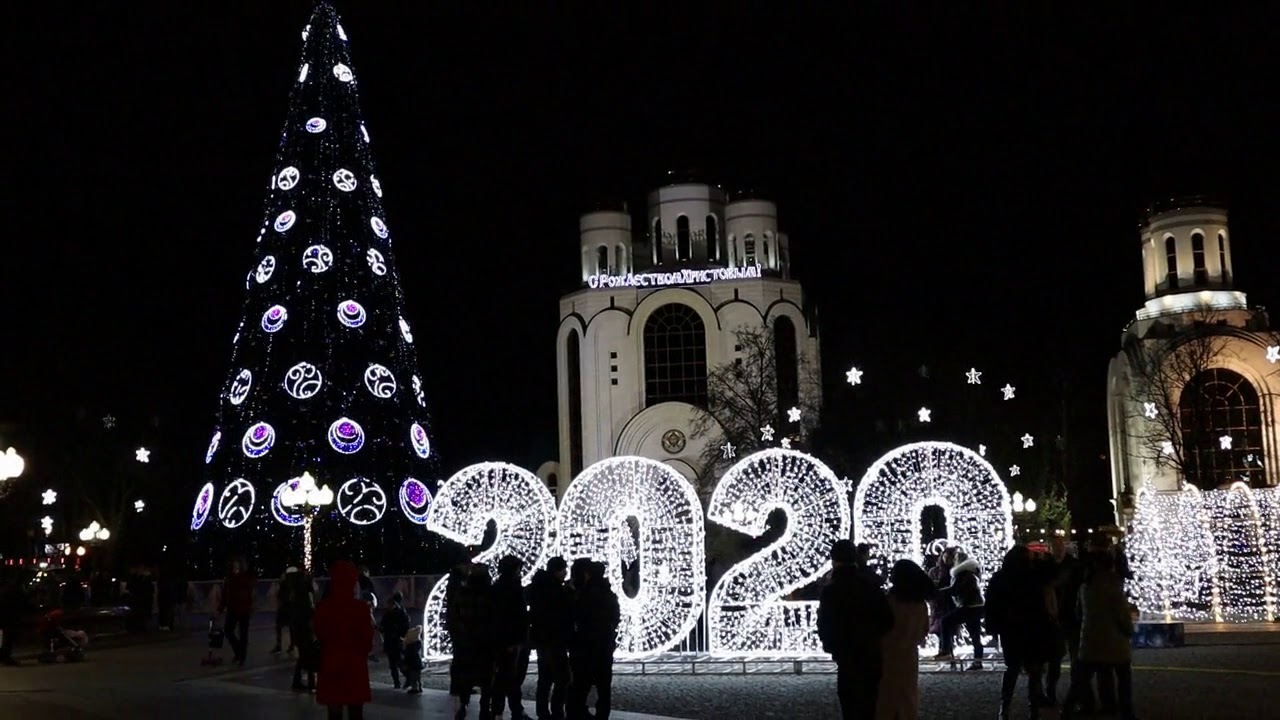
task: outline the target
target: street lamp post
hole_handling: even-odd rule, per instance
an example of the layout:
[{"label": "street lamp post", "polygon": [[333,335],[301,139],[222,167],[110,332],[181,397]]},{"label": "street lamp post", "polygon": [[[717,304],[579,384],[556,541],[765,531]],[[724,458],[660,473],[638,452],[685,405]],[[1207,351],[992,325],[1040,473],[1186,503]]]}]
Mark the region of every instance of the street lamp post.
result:
[{"label": "street lamp post", "polygon": [[1012,497],[1012,510],[1015,516],[1019,516],[1020,525],[1028,520],[1030,516],[1036,512],[1037,505],[1033,498],[1024,498],[1021,492],[1015,492]]},{"label": "street lamp post", "polygon": [[25,466],[25,461],[12,446],[0,455],[0,481],[18,478],[23,473]]},{"label": "street lamp post", "polygon": [[92,521],[89,526],[80,531],[79,536],[80,540],[84,542],[107,541],[111,536],[110,530],[100,525],[97,521]]},{"label": "street lamp post", "polygon": [[304,565],[308,573],[312,573],[312,530],[313,520],[320,508],[332,504],[334,500],[334,494],[328,486],[317,487],[315,480],[308,472],[304,472],[300,477],[296,478],[280,496],[281,505],[291,508],[300,508],[304,514]]}]

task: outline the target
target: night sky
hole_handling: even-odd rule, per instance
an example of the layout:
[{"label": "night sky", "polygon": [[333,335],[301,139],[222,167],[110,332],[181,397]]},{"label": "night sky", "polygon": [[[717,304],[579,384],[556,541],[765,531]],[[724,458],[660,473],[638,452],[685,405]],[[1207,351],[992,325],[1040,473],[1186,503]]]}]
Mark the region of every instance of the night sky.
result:
[{"label": "night sky", "polygon": [[[1144,204],[1172,193],[1211,193],[1229,202],[1236,283],[1255,304],[1277,306],[1278,173],[1275,18],[1261,13],[1121,16],[1030,8],[802,17],[741,10],[593,14],[564,6],[529,14],[462,10],[437,3],[335,2],[348,34],[411,318],[425,339],[418,347],[442,473],[482,459],[504,459],[532,468],[555,454],[555,339],[558,296],[577,287],[577,216],[602,200],[625,199],[636,212],[665,171],[694,169],[730,190],[755,188],[778,204],[780,225],[791,237],[794,275],[818,303],[829,406],[877,403],[858,417],[909,418],[928,397],[906,384],[922,363],[960,388],[969,365],[1026,387],[1024,411],[1056,418],[1062,398],[1080,455],[1106,452],[1105,367],[1143,297],[1137,225]],[[2,280],[8,307],[0,357],[0,429],[37,447],[63,440],[76,413],[162,423],[157,448],[185,498],[195,491],[244,295],[244,284],[310,3],[296,0],[262,3],[39,4],[9,22],[10,178]],[[843,369],[855,362],[887,381],[860,397],[842,383]],[[1109,483],[1105,462],[1076,479],[1082,494],[1104,492]],[[929,431],[942,440],[961,430],[940,412]]]}]

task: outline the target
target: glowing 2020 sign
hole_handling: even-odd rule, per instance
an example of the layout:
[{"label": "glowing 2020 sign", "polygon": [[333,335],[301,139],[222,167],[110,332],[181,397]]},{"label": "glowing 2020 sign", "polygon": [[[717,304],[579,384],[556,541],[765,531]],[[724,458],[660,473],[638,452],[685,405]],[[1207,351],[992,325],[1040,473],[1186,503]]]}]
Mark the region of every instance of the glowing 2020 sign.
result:
[{"label": "glowing 2020 sign", "polygon": [[[553,553],[557,518],[555,501],[545,484],[536,476],[521,468],[505,463],[489,462],[468,466],[441,484],[428,512],[426,523],[428,529],[464,545],[475,546],[482,544],[489,521],[495,522],[497,533],[492,545],[472,560],[485,565],[494,573],[500,559],[510,554],[523,560],[524,573],[523,582],[527,584],[538,569],[542,568]],[[434,586],[424,606],[424,656],[429,657],[448,657],[453,651],[445,624],[445,599],[449,583],[447,576]]]},{"label": "glowing 2020 sign", "polygon": [[[560,539],[562,552],[566,559],[588,558],[605,563],[621,608],[617,655],[626,657],[662,652],[679,644],[696,624],[705,604],[705,571],[704,524],[699,500],[693,486],[669,465],[641,457],[614,457],[597,462],[584,470],[566,490],[560,509]],[[639,564],[639,585],[634,598],[623,590],[622,565],[632,559]],[[634,541],[630,519],[636,521],[639,542]]]},{"label": "glowing 2020 sign", "polygon": [[711,521],[757,538],[767,530],[766,520],[772,511],[781,510],[787,515],[784,535],[766,547],[728,570],[713,589],[708,605],[710,649],[713,653],[791,653],[814,654],[823,652],[816,631],[817,602],[783,602],[783,596],[814,581],[830,569],[829,552],[833,542],[849,537],[851,521],[844,485],[822,462],[799,451],[768,449],[743,458],[722,477],[713,493],[706,517]]}]

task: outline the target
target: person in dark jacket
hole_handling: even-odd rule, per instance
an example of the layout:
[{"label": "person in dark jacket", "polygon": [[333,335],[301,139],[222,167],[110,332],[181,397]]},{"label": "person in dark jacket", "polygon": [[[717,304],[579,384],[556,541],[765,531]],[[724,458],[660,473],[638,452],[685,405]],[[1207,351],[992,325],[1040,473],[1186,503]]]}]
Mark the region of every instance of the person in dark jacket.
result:
[{"label": "person in dark jacket", "polygon": [[19,665],[20,661],[13,657],[13,651],[21,626],[22,615],[33,608],[24,590],[25,582],[20,572],[13,572],[6,578],[0,578],[0,632],[3,636],[0,640],[0,663],[13,666]]},{"label": "person in dark jacket", "polygon": [[[276,655],[282,651],[282,634],[284,630],[291,627],[290,617],[293,610],[294,601],[292,594],[294,589],[293,585],[289,580],[290,575],[298,572],[297,567],[288,567],[279,583],[277,593],[277,607],[275,619],[275,644],[271,652]],[[288,652],[292,653],[295,649],[296,643],[291,632]]]},{"label": "person in dark jacket", "polygon": [[824,651],[831,654],[837,665],[837,689],[843,716],[846,720],[874,719],[882,667],[882,637],[892,629],[894,621],[892,611],[885,597],[857,566],[857,552],[851,540],[843,539],[833,543],[830,551],[833,570],[830,581],[822,590],[817,613],[817,629]]},{"label": "person in dark jacket", "polygon": [[250,619],[253,609],[256,579],[252,573],[248,572],[242,560],[236,559],[230,563],[230,571],[223,584],[218,610],[219,614],[225,613],[225,633],[233,652],[233,663],[243,665],[247,654],[247,638]]},{"label": "person in dark jacket", "polygon": [[954,554],[955,565],[950,569],[950,584],[940,590],[940,594],[951,599],[954,606],[942,617],[939,652],[935,660],[949,660],[954,658],[953,650],[955,634],[959,627],[964,626],[972,643],[974,661],[971,668],[981,670],[984,653],[981,631],[984,601],[979,581],[980,568],[976,560],[967,556],[963,550],[957,550]]},{"label": "person in dark jacket", "polygon": [[534,575],[529,593],[530,641],[537,654],[538,677],[536,695],[536,711],[538,720],[564,720],[566,695],[570,678],[568,648],[573,630],[572,593],[565,583],[567,575],[567,564],[563,557],[553,557],[547,562],[547,567]]},{"label": "person in dark jacket", "polygon": [[[297,651],[292,687],[294,691],[305,692],[314,691],[316,685],[315,676],[320,664],[319,649],[312,624],[315,608],[314,588],[311,576],[303,572],[287,573],[285,582],[289,585],[292,607],[289,619],[289,630],[291,643]],[[305,671],[308,681],[303,685],[302,676]]]},{"label": "person in dark jacket", "polygon": [[1117,710],[1123,720],[1134,720],[1134,712],[1132,695],[1131,638],[1134,632],[1133,616],[1136,612],[1129,606],[1116,558],[1107,552],[1094,557],[1089,575],[1079,592],[1077,607],[1081,623],[1081,637],[1079,649],[1079,662],[1072,666],[1071,685],[1063,704],[1062,718],[1070,718],[1073,714],[1077,694],[1089,685],[1093,674],[1114,674],[1117,680],[1118,696]]},{"label": "person in dark jacket", "polygon": [[1028,677],[1028,692],[1033,717],[1040,707],[1049,705],[1042,688],[1041,673],[1054,642],[1056,629],[1049,607],[1052,590],[1049,577],[1032,565],[1031,551],[1024,545],[1015,545],[1006,553],[1001,569],[994,574],[989,584],[986,608],[986,626],[988,631],[999,636],[1006,666],[1002,684],[1000,718],[1010,718],[1012,700],[1019,675],[1025,670]]},{"label": "person in dark jacket", "polygon": [[[613,660],[621,618],[619,601],[608,580],[606,566],[602,563],[588,561],[579,572],[579,561],[575,561],[575,574],[582,579],[575,589],[572,609],[574,628],[570,649],[570,658],[572,679],[566,708],[569,720],[582,720],[593,717],[597,720],[606,720],[610,715]],[[597,697],[594,717],[587,713],[587,698],[593,685],[596,689]]]},{"label": "person in dark jacket", "polygon": [[491,581],[488,568],[468,563],[455,568],[450,574],[445,603],[446,624],[453,646],[453,652],[450,667],[450,694],[458,698],[458,708],[455,715],[459,720],[465,718],[473,689],[479,687],[481,713],[487,717],[490,708],[494,666],[494,613]]},{"label": "person in dark jacket", "polygon": [[514,719],[524,717],[521,701],[521,687],[527,671],[527,655],[523,654],[528,644],[529,623],[528,612],[522,581],[523,563],[517,556],[507,555],[499,561],[499,574],[493,586],[493,602],[495,617],[495,674],[492,698],[492,711],[494,716],[501,716],[505,701]]},{"label": "person in dark jacket", "polygon": [[390,602],[381,619],[379,629],[382,635],[384,655],[386,655],[394,688],[398,690],[401,686],[400,676],[402,655],[404,648],[404,639],[410,627],[410,618],[402,603],[404,598],[400,592],[396,592],[390,597]]},{"label": "person in dark jacket", "polygon": [[1068,552],[1064,536],[1054,536],[1050,542],[1050,556],[1046,563],[1046,573],[1050,576],[1056,603],[1056,636],[1053,650],[1048,659],[1046,669],[1045,690],[1049,703],[1056,704],[1058,682],[1061,675],[1062,659],[1065,654],[1073,665],[1077,661],[1079,642],[1079,624],[1076,611],[1076,598],[1080,586],[1083,582],[1083,564]]}]

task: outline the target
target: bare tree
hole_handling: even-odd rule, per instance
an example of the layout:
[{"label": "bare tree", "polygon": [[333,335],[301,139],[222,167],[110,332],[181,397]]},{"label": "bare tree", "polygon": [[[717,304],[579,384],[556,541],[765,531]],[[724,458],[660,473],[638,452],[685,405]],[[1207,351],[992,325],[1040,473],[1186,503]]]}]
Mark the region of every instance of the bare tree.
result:
[{"label": "bare tree", "polygon": [[[735,332],[735,343],[740,348],[739,357],[710,370],[707,381],[707,406],[700,413],[692,429],[693,438],[705,438],[707,442],[701,461],[699,492],[706,497],[713,485],[712,479],[717,477],[738,458],[768,447],[778,447],[785,437],[793,448],[801,449],[818,421],[820,386],[817,371],[797,348],[795,375],[791,376],[785,367],[780,379],[775,333],[767,326],[741,328]],[[800,411],[800,421],[791,423],[788,413],[793,407]],[[773,440],[765,440],[762,430],[767,427],[773,429]],[[731,444],[732,453],[725,451]]]},{"label": "bare tree", "polygon": [[1180,484],[1188,478],[1189,450],[1186,446],[1184,429],[1204,428],[1208,409],[1195,402],[1181,403],[1181,396],[1186,386],[1203,373],[1222,364],[1222,358],[1236,356],[1231,344],[1236,335],[1218,310],[1206,308],[1189,314],[1189,321],[1172,324],[1157,322],[1143,339],[1133,338],[1124,347],[1129,369],[1128,416],[1125,425],[1130,441],[1130,455],[1176,471]]}]

